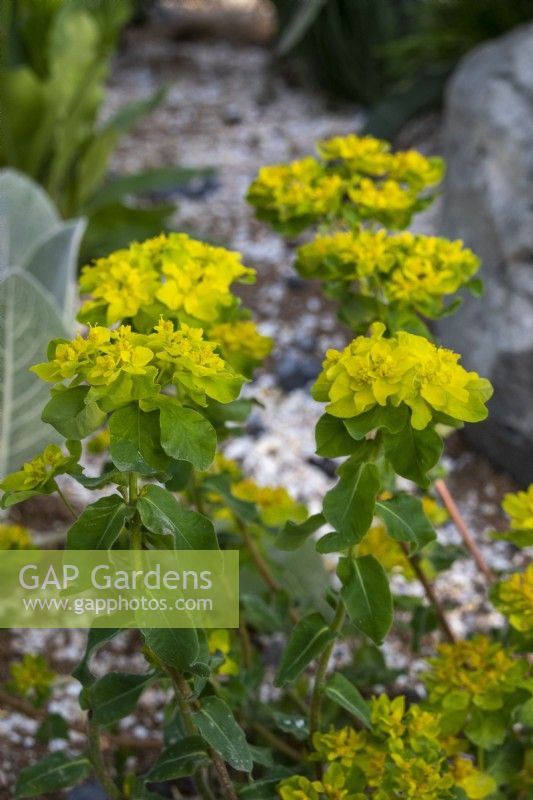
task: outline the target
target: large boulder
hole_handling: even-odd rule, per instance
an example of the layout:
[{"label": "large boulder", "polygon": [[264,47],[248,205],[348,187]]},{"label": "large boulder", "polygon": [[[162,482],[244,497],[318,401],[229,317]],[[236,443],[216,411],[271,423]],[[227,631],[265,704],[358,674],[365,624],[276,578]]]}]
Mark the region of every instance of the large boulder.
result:
[{"label": "large boulder", "polygon": [[490,405],[490,417],[486,423],[468,426],[467,434],[473,444],[522,482],[533,482],[533,24],[477,48],[460,63],[448,86],[445,105],[444,134],[444,154],[449,165],[444,188],[440,231],[442,235],[461,239],[481,257],[483,262],[481,273],[486,289],[482,299],[467,298],[457,315],[439,324],[439,334],[445,344],[463,354],[463,364],[493,381],[495,393]]}]

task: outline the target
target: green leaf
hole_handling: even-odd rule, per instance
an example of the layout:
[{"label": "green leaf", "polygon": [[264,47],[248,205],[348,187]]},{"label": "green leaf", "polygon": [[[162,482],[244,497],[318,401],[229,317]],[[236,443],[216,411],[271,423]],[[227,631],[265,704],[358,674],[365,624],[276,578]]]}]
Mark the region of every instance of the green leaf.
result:
[{"label": "green leaf", "polygon": [[377,644],[381,644],[391,627],[393,618],[393,607],[388,578],[383,568],[377,560],[372,555],[366,555],[359,558],[343,558],[339,561],[337,572],[342,584],[341,595],[349,617],[355,626],[369,637]]},{"label": "green leaf", "polygon": [[0,215],[2,220],[2,240],[0,254],[0,273],[10,267],[24,267],[41,242],[60,222],[58,213],[46,192],[25,174],[12,169],[2,169],[0,173],[0,193],[2,200]]},{"label": "green leaf", "polygon": [[64,752],[57,752],[21,770],[16,783],[15,792],[16,800],[33,797],[41,796],[45,793],[52,792],[72,787],[91,774],[92,768],[88,759],[82,756],[71,756]]},{"label": "green leaf", "polygon": [[266,602],[260,595],[252,594],[242,593],[240,597],[240,601],[248,623],[252,628],[260,632],[274,633],[283,627],[285,615],[282,615],[281,611]]},{"label": "green leaf", "polygon": [[137,506],[143,525],[151,531],[157,534],[172,537],[175,550],[210,550],[219,549],[217,539],[213,525],[207,518],[196,512],[184,508],[173,496],[168,490],[154,485],[146,487],[138,501]]},{"label": "green leaf", "polygon": [[112,483],[118,485],[128,485],[128,476],[114,468],[113,464],[109,462],[104,465],[102,473],[98,476],[87,476],[84,474],[75,473],[73,476],[78,483],[88,489],[99,489]]},{"label": "green leaf", "polygon": [[92,683],[95,679],[89,668],[90,661],[94,652],[117,635],[121,631],[117,628],[91,628],[88,632],[86,648],[82,659],[71,675],[85,687]]},{"label": "green leaf", "polygon": [[181,672],[188,671],[193,664],[197,661],[200,653],[200,647],[197,633],[195,629],[163,628],[143,629],[143,635],[147,645],[164,664]]},{"label": "green leaf", "polygon": [[375,464],[353,464],[348,461],[339,469],[339,482],[325,496],[323,506],[323,512],[326,519],[335,529],[338,533],[340,542],[343,547],[348,547],[361,541],[371,524],[374,513],[375,499],[380,488],[379,472]]},{"label": "green leaf", "polygon": [[171,477],[165,482],[165,486],[169,491],[176,492],[180,492],[185,489],[190,480],[193,468],[191,463],[186,461],[177,461],[173,460],[169,468],[168,472]]},{"label": "green leaf", "polygon": [[145,778],[149,781],[166,781],[193,775],[198,766],[209,761],[205,743],[199,736],[192,736],[184,739],[175,744],[165,748]]},{"label": "green leaf", "polygon": [[520,723],[529,728],[533,728],[533,696],[515,710],[515,714]]},{"label": "green leaf", "polygon": [[291,776],[291,771],[285,767],[276,766],[269,769],[269,777],[253,781],[252,783],[242,786],[238,792],[238,797],[242,800],[276,800],[279,796],[277,788],[282,780]]},{"label": "green leaf", "polygon": [[191,462],[197,470],[207,470],[212,463],[216,452],[217,439],[215,430],[209,421],[196,411],[183,407],[176,401],[171,398],[161,398],[160,405],[160,418],[161,444],[165,452],[174,459]]},{"label": "green leaf", "polygon": [[397,407],[391,406],[381,406],[377,405],[368,411],[352,418],[343,420],[346,429],[351,437],[357,440],[364,438],[370,431],[381,428],[384,428],[391,432],[397,432],[403,429],[408,421],[408,409],[404,404]]},{"label": "green leaf", "polygon": [[376,502],[375,512],[384,522],[391,537],[398,541],[408,542],[413,544],[416,551],[435,539],[436,535],[434,529],[423,511],[423,505],[419,499],[405,493],[399,493],[389,500]]},{"label": "green leaf", "polygon": [[277,53],[280,57],[286,55],[301,41],[318,17],[319,13],[326,4],[326,0],[308,0],[308,2],[297,5],[289,21],[284,30],[276,48]]},{"label": "green leaf", "polygon": [[269,707],[266,710],[270,713],[275,724],[278,729],[290,735],[300,741],[304,741],[309,738],[309,730],[308,719],[301,714],[291,714],[280,711],[274,710]]},{"label": "green leaf", "polygon": [[166,227],[167,221],[175,209],[174,205],[153,206],[145,208],[131,206],[117,202],[100,206],[91,213],[88,228],[83,240],[81,257],[82,263],[88,263],[93,257],[104,256],[113,251],[128,246],[132,240],[141,241],[161,233]]},{"label": "green leaf", "polygon": [[53,303],[52,298],[32,276],[18,269],[12,269],[0,275],[0,474],[4,475],[20,466],[48,444],[58,440],[57,434],[50,428],[40,423],[39,416],[49,397],[49,387],[29,370],[32,365],[45,357],[47,341],[51,338],[65,335],[66,331],[62,322],[59,309]]},{"label": "green leaf", "polygon": [[42,420],[50,424],[63,436],[68,439],[81,440],[98,429],[106,420],[106,413],[99,408],[95,402],[85,402],[89,389],[84,385],[56,391],[45,407],[42,414]]},{"label": "green leaf", "polygon": [[103,550],[110,549],[118,537],[123,528],[130,511],[120,495],[113,495],[104,497],[87,507],[67,533],[67,550]]},{"label": "green leaf", "polygon": [[324,457],[334,458],[352,454],[355,444],[354,440],[347,431],[343,420],[325,413],[319,420],[315,428],[316,450],[317,455]]},{"label": "green leaf", "polygon": [[236,771],[251,772],[253,765],[252,757],[243,731],[236,721],[226,703],[216,696],[208,696],[202,700],[201,709],[194,714],[194,720],[203,739],[229,763]]},{"label": "green leaf", "polygon": [[508,783],[522,768],[524,761],[524,748],[523,744],[515,739],[508,738],[501,746],[491,752],[486,754],[486,772],[494,778],[499,785]]},{"label": "green leaf", "polygon": [[339,705],[357,718],[369,729],[371,729],[370,708],[355,686],[341,673],[335,672],[329,679],[325,687],[325,693],[327,697]]},{"label": "green leaf", "polygon": [[271,748],[249,745],[249,749],[251,753],[254,763],[258,764],[265,767],[270,768],[274,767],[275,763],[273,757],[273,752]]},{"label": "green leaf", "polygon": [[319,613],[314,613],[302,618],[294,627],[281,658],[279,669],[274,682],[275,686],[281,687],[295,680],[308,665],[325,650],[329,643],[335,639],[335,634]]},{"label": "green leaf", "polygon": [[153,679],[153,674],[135,674],[111,672],[93,682],[86,690],[86,703],[92,711],[94,723],[101,725],[108,725],[127,716],[134,711],[138,700],[143,691]]},{"label": "green leaf", "polygon": [[75,315],[76,289],[76,276],[78,264],[78,254],[81,241],[87,224],[85,219],[74,219],[58,225],[40,244],[27,263],[25,267],[54,298],[57,307],[61,314],[62,320],[68,331],[72,329]]},{"label": "green leaf", "polygon": [[278,549],[288,551],[298,549],[307,539],[312,534],[325,524],[325,519],[323,514],[319,513],[309,517],[308,519],[301,523],[296,523],[290,520],[286,522],[284,526],[277,535],[275,541],[275,545]]},{"label": "green leaf", "polygon": [[35,737],[38,742],[42,744],[47,744],[54,739],[60,739],[69,740],[69,727],[67,722],[61,714],[53,713],[48,713],[45,718],[39,726]]},{"label": "green leaf", "polygon": [[398,474],[413,481],[422,488],[427,488],[430,482],[426,474],[439,461],[443,445],[440,437],[432,428],[428,427],[424,430],[418,431],[408,425],[401,431],[394,434],[384,433],[384,440],[385,454],[395,470]]},{"label": "green leaf", "polygon": [[142,475],[153,475],[158,472],[164,472],[169,466],[170,460],[159,445],[159,415],[157,411],[147,412],[142,412],[136,402],[114,411],[109,420],[110,442],[110,454],[114,463],[119,470],[127,472],[136,472]]},{"label": "green leaf", "polygon": [[167,192],[185,187],[199,178],[205,178],[214,175],[214,170],[210,168],[189,168],[178,166],[166,166],[161,168],[155,168],[131,175],[125,175],[111,180],[101,188],[92,197],[89,204],[90,209],[121,201],[125,195],[131,195],[146,194],[156,192]]},{"label": "green leaf", "polygon": [[471,712],[469,720],[464,729],[464,732],[469,740],[475,745],[485,750],[490,750],[501,745],[503,743],[508,732],[510,723],[508,715],[504,712],[492,712],[474,708]]}]

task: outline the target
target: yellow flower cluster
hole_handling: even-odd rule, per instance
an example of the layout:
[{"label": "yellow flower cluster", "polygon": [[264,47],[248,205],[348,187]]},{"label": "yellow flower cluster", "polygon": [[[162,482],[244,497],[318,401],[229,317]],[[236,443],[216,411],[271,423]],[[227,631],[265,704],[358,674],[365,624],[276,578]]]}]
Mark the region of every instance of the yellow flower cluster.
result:
[{"label": "yellow flower cluster", "polygon": [[533,563],[530,563],[524,573],[515,573],[505,580],[496,585],[494,596],[494,603],[500,612],[508,618],[511,625],[517,630],[525,634],[533,634]]},{"label": "yellow flower cluster", "polygon": [[182,233],[170,233],[139,243],[133,243],[128,249],[120,250],[85,267],[80,278],[80,292],[92,296],[83,304],[79,317],[81,321],[109,325],[117,322],[134,318],[139,314],[147,316],[152,325],[162,313],[166,317],[212,323],[217,320],[222,309],[235,305],[237,301],[229,289],[234,281],[252,281],[256,272],[242,265],[240,254],[195,240]]},{"label": "yellow flower cluster", "polygon": [[260,486],[251,479],[247,478],[232,484],[231,493],[236,498],[256,504],[261,518],[265,525],[274,527],[282,525],[289,520],[301,522],[307,518],[307,510],[305,506],[296,502],[284,487],[276,487]]},{"label": "yellow flower cluster", "polygon": [[328,172],[322,164],[311,157],[289,163],[261,167],[256,178],[250,187],[247,197],[248,201],[255,207],[258,217],[281,226],[289,225],[288,231],[298,232],[322,217],[333,217],[338,213],[346,186],[342,177],[334,172]]},{"label": "yellow flower cluster", "polygon": [[502,505],[503,508],[510,518],[512,528],[519,530],[533,530],[533,483],[526,491],[522,491],[515,493],[509,493],[505,495]]},{"label": "yellow flower cluster", "polygon": [[[314,752],[310,758],[328,765],[322,781],[312,781],[302,776],[294,776],[283,781],[277,789],[282,800],[340,800],[357,800],[370,797],[374,800],[389,800],[394,797],[412,800],[440,800],[453,797],[453,787],[460,786],[470,800],[481,800],[496,790],[494,779],[476,769],[470,761],[456,754],[461,751],[458,741],[454,740],[453,753],[441,737],[440,716],[415,705],[406,710],[404,697],[390,698],[382,695],[371,700],[372,732],[356,731],[349,727],[313,735]],[[362,777],[358,781],[358,793],[349,792],[354,767]]]},{"label": "yellow flower cluster", "polygon": [[248,193],[248,200],[255,208],[259,218],[268,221],[285,233],[297,233],[322,218],[332,220],[345,217],[344,211],[349,209],[348,218],[372,219],[395,228],[405,228],[414,213],[426,204],[420,193],[439,182],[445,169],[440,158],[427,158],[415,151],[391,152],[389,144],[373,137],[361,137],[354,134],[318,142],[317,149],[320,159],[309,157],[289,164],[268,166],[261,168]]},{"label": "yellow flower cluster", "polygon": [[230,632],[226,629],[212,629],[208,635],[207,640],[209,652],[212,654],[220,653],[224,657],[224,661],[216,670],[219,675],[239,675],[239,664],[230,656],[231,646]]},{"label": "yellow flower cluster", "polygon": [[491,384],[474,372],[468,372],[458,364],[460,356],[446,349],[436,346],[423,337],[403,332],[394,337],[383,338],[384,326],[379,322],[372,326],[370,337],[357,337],[342,351],[328,350],[323,369],[311,392],[316,400],[329,403],[325,410],[332,416],[350,418],[361,414],[377,406],[385,407],[389,404],[396,407],[405,404],[411,411],[411,426],[418,430],[425,429],[436,411],[457,420],[475,422],[487,417],[485,403],[492,394]]},{"label": "yellow flower cluster", "polygon": [[70,459],[64,455],[60,448],[56,445],[49,445],[38,455],[29,462],[24,463],[20,471],[12,474],[5,478],[0,485],[0,487],[6,491],[16,488],[17,490],[30,491],[44,486],[48,480],[60,471],[62,466],[67,463]]},{"label": "yellow flower cluster", "polygon": [[378,183],[369,178],[362,178],[348,188],[348,197],[352,202],[360,219],[365,220],[374,220],[393,229],[403,229],[409,224],[414,213],[423,207],[415,190],[409,187],[405,187],[397,181],[388,179]]},{"label": "yellow flower cluster", "polygon": [[390,170],[392,156],[388,142],[369,136],[359,136],[354,134],[344,135],[317,142],[317,153],[327,162],[344,162],[351,171],[368,175],[383,176]]},{"label": "yellow flower cluster", "polygon": [[10,664],[10,679],[9,686],[19,695],[26,696],[38,701],[45,699],[49,693],[52,682],[55,678],[55,674],[49,667],[45,659],[41,655],[25,654],[21,661]]},{"label": "yellow flower cluster", "polygon": [[22,550],[31,549],[33,545],[32,539],[27,528],[19,525],[4,523],[0,523],[0,550]]},{"label": "yellow flower cluster", "polygon": [[480,635],[470,640],[461,640],[454,643],[439,644],[437,657],[428,659],[431,669],[423,675],[424,682],[428,690],[430,703],[440,707],[443,703],[450,708],[451,696],[453,692],[453,703],[459,708],[466,709],[472,704],[480,708],[494,710],[502,707],[506,694],[513,693],[522,681],[527,670],[526,663],[513,657],[501,644],[492,642],[488,637]]},{"label": "yellow flower cluster", "polygon": [[202,329],[183,324],[176,330],[173,321],[161,320],[151,334],[132,333],[131,326],[124,325],[115,330],[97,326],[90,328],[86,339],[78,335],[74,340],[58,342],[49,361],[32,368],[42,379],[55,383],[70,379],[77,384],[83,380],[93,387],[106,387],[111,395],[121,377],[143,378],[142,384],[136,383],[139,392],[137,400],[157,395],[161,389],[171,384],[181,387],[198,402],[204,403],[204,394],[222,402],[229,402],[237,396],[244,379],[235,373],[216,351],[217,343],[204,340]]},{"label": "yellow flower cluster", "polygon": [[254,322],[247,320],[237,321],[217,324],[209,329],[209,337],[217,343],[220,351],[225,359],[229,363],[238,371],[245,372],[269,355],[273,346],[273,341],[270,337],[261,335]]},{"label": "yellow flower cluster", "polygon": [[388,142],[369,136],[362,137],[352,134],[344,137],[337,137],[319,142],[317,148],[319,155],[328,162],[343,162],[351,173],[357,173],[374,177],[388,177],[416,189],[422,189],[436,185],[441,181],[444,173],[444,161],[437,157],[427,158],[417,151],[411,150],[392,153]]},{"label": "yellow flower cluster", "polygon": [[413,306],[416,310],[430,315],[441,310],[443,298],[456,292],[471,279],[481,263],[471,250],[464,248],[461,241],[450,241],[437,237],[417,235],[408,232],[389,236],[384,230],[374,231],[359,230],[351,232],[340,232],[327,236],[321,236],[298,249],[296,267],[302,276],[327,280],[340,280],[358,283],[360,292],[365,295],[377,294],[390,302],[399,302]]}]

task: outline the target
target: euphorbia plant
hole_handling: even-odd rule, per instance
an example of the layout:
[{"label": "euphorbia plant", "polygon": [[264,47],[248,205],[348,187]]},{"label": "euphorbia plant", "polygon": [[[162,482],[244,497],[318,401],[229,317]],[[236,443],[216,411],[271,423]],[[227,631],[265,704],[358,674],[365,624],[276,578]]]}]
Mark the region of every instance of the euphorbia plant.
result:
[{"label": "euphorbia plant", "polygon": [[[84,510],[67,533],[67,548],[152,550],[241,549],[241,617],[239,630],[143,629],[142,634],[146,673],[94,676],[90,659],[118,630],[90,630],[86,653],[73,675],[83,684],[80,700],[89,720],[87,757],[57,753],[21,773],[17,794],[23,798],[72,784],[93,770],[111,798],[158,798],[153,783],[175,779],[185,794],[194,790],[205,798],[309,800],[522,798],[526,779],[510,782],[509,759],[525,775],[530,686],[522,641],[492,645],[487,638],[458,643],[431,585],[432,570],[448,557],[435,541],[433,500],[426,496],[440,456],[443,430],[484,419],[491,384],[459,365],[459,356],[432,343],[425,320],[445,312],[445,298],[470,282],[479,263],[462,245],[408,234],[391,235],[376,226],[404,227],[431,198],[426,192],[441,179],[442,162],[413,153],[392,154],[385,142],[349,137],[320,144],[320,158],[262,170],[249,195],[263,217],[291,235],[319,223],[320,238],[298,251],[301,271],[323,278],[357,335],[343,351],[330,350],[311,393],[325,408],[316,428],[317,455],[343,460],[321,511],[312,516],[282,488],[258,486],[216,448],[218,440],[237,434],[254,400],[238,398],[241,387],[270,348],[230,289],[232,282],[254,278],[236,254],[175,234],[131,246],[87,267],[82,274],[80,320],[91,325],[86,335],[49,344],[48,361],[34,368],[53,388],[42,417],[66,438],[66,451],[50,448],[3,482],[5,507],[36,494],[62,490],[57,476],[67,473],[87,487],[108,492]],[[429,702],[407,706],[405,697],[364,699],[377,682],[391,681],[377,649],[393,623],[393,598],[388,573],[398,567],[421,582],[432,606],[416,609],[433,613],[447,639],[425,675]],[[110,728],[109,742],[124,747],[116,723],[132,712],[143,691],[155,682],[170,693],[162,727],[161,752],[144,775],[126,774],[123,759],[105,760],[100,748],[100,728]],[[517,630],[527,586],[503,583],[493,591]],[[84,440],[91,449],[109,449],[108,460],[100,476],[86,477],[79,463]],[[330,673],[330,657],[338,639],[359,640],[354,661]],[[273,669],[264,652],[264,637],[282,633],[287,642]],[[320,554],[336,558],[336,580],[332,583],[325,575]],[[502,765],[493,749],[497,744],[511,753]]]}]

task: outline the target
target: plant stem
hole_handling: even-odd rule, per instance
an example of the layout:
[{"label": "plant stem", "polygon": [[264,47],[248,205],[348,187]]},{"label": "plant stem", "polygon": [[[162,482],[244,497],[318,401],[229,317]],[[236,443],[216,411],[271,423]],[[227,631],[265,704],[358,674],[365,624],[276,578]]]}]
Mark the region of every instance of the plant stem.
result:
[{"label": "plant stem", "polygon": [[78,515],[74,509],[72,505],[58,485],[57,486],[56,490],[59,496],[63,503],[72,515],[77,521]]},{"label": "plant stem", "polygon": [[[324,686],[326,678],[329,661],[334,647],[335,639],[333,639],[323,652],[318,662],[313,690],[311,700],[309,715],[309,734],[311,741],[314,733],[320,729],[321,704]],[[330,625],[331,631],[336,634],[339,633],[343,626],[345,618],[345,606],[339,597],[334,617]]]},{"label": "plant stem", "polygon": [[[137,510],[131,520],[129,527],[130,539],[130,550],[142,550],[142,536],[139,516]],[[129,504],[135,506],[138,499],[138,474],[134,472],[129,472]]]},{"label": "plant stem", "polygon": [[238,800],[238,798],[232,781],[230,777],[225,764],[222,758],[218,752],[211,748],[209,750],[211,758],[221,786],[225,800]]},{"label": "plant stem", "polygon": [[[189,698],[190,692],[189,685],[183,676],[175,670],[171,669],[169,671],[174,684],[176,698],[182,717],[185,729],[189,736],[198,735],[198,731],[192,713],[192,704]],[[238,800],[233,784],[228,772],[225,764],[219,753],[212,748],[209,748],[209,753],[212,763],[224,792],[223,797],[229,800]]]},{"label": "plant stem", "polygon": [[100,744],[100,735],[98,725],[93,721],[92,712],[88,711],[88,718],[87,732],[90,760],[96,776],[102,787],[111,800],[122,800],[123,795],[118,788],[108,773],[104,760]]},{"label": "plant stem", "polygon": [[[280,593],[283,589],[273,574],[269,566],[263,557],[252,536],[248,528],[242,522],[238,521],[238,526],[250,555],[263,579],[270,590],[275,593]],[[291,620],[295,624],[299,621],[300,617],[296,609],[290,608],[288,612]]]},{"label": "plant stem", "polygon": [[129,490],[129,502],[131,505],[135,505],[137,501],[138,497],[138,474],[135,472],[130,472],[128,476]]},{"label": "plant stem", "polygon": [[192,736],[197,735],[197,729],[193,719],[191,706],[188,699],[189,691],[189,686],[183,677],[172,669],[171,675],[174,683],[175,695],[183,722],[185,730],[188,736]]},{"label": "plant stem", "polygon": [[269,744],[280,752],[288,756],[292,760],[298,763],[302,763],[304,760],[304,755],[298,750],[287,743],[260,723],[252,723],[252,728]]},{"label": "plant stem", "polygon": [[244,666],[247,670],[252,666],[253,658],[253,650],[248,630],[245,620],[241,612],[239,623],[239,633],[241,641]]},{"label": "plant stem", "polygon": [[494,581],[494,576],[469,529],[456,504],[445,482],[441,478],[435,481],[435,488],[441,497],[448,512],[465,545],[471,554],[476,564],[485,577],[489,584]]},{"label": "plant stem", "polygon": [[431,583],[425,574],[421,565],[419,557],[414,554],[410,554],[408,545],[402,541],[400,544],[405,555],[424,590],[428,600],[434,609],[437,615],[441,629],[448,640],[452,643],[456,643],[456,638],[450,626],[443,608],[437,596]]}]

